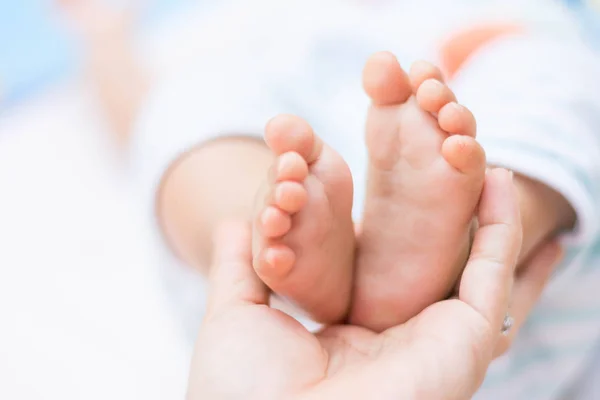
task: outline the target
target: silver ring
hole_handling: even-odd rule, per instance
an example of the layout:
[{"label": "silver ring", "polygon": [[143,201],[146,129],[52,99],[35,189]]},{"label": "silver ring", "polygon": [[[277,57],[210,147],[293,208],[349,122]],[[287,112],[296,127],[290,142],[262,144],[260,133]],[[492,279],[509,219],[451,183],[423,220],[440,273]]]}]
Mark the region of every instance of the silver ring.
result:
[{"label": "silver ring", "polygon": [[505,336],[507,336],[511,329],[514,324],[514,318],[512,317],[507,313],[504,318],[501,330],[501,334]]}]

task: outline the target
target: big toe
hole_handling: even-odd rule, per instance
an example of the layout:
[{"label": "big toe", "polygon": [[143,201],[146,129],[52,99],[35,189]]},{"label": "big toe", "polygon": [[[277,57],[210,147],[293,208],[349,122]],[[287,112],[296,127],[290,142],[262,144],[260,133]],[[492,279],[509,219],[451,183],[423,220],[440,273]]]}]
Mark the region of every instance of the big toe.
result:
[{"label": "big toe", "polygon": [[311,126],[304,119],[293,115],[283,114],[275,117],[269,121],[265,129],[265,140],[267,144],[276,155],[280,155],[287,152],[296,152],[305,159],[308,164],[315,162],[321,154],[323,147],[323,142],[314,132]]},{"label": "big toe", "polygon": [[404,103],[411,96],[412,92],[410,82],[407,75],[400,65],[396,57],[392,54],[388,52],[379,52],[369,58],[363,71],[363,86],[365,91],[375,105],[379,105],[383,106],[388,105]]}]

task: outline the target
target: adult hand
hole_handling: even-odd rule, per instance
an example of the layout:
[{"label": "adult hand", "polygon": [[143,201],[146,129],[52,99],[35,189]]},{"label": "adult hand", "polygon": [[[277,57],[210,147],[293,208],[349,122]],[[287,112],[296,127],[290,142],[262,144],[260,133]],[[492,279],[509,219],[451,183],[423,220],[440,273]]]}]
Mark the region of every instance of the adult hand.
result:
[{"label": "adult hand", "polygon": [[557,264],[561,261],[563,253],[562,248],[556,240],[551,240],[542,245],[525,264],[521,265],[516,273],[509,307],[510,313],[514,320],[513,326],[509,333],[499,340],[495,352],[495,358],[503,355],[510,347],[514,339],[540,297],[549,279]]},{"label": "adult hand", "polygon": [[313,335],[291,317],[268,306],[269,292],[253,271],[251,264],[250,233],[244,225],[230,225],[223,228],[217,236],[208,311],[199,335],[191,368],[188,399],[306,399],[371,398],[375,392],[380,399],[469,399],[479,386],[492,359],[509,301],[514,270],[521,241],[521,227],[516,196],[510,175],[505,170],[494,170],[487,175],[479,213],[480,227],[476,234],[470,258],[461,280],[458,298],[436,303],[408,322],[379,334],[354,326],[335,326]]},{"label": "adult hand", "polygon": [[496,351],[496,355],[501,355],[509,348],[513,339],[518,333],[521,327],[538,301],[549,279],[557,264],[562,258],[563,253],[560,244],[555,240],[543,239],[553,236],[555,232],[572,229],[576,219],[575,213],[567,200],[555,190],[525,176],[516,174],[514,179],[520,206],[524,236],[512,294],[510,304],[510,313],[514,318],[514,325],[508,336],[502,338]]}]

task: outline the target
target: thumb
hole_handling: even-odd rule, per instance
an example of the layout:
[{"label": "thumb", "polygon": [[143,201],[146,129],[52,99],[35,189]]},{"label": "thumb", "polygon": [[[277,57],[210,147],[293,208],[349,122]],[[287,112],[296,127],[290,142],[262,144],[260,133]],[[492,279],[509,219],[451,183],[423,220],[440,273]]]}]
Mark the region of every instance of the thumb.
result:
[{"label": "thumb", "polygon": [[251,232],[249,226],[242,222],[225,222],[217,230],[214,237],[213,263],[211,268],[210,289],[208,301],[208,313],[222,312],[228,307],[243,304],[267,304],[269,299],[269,291],[255,273],[252,267],[251,240]]}]

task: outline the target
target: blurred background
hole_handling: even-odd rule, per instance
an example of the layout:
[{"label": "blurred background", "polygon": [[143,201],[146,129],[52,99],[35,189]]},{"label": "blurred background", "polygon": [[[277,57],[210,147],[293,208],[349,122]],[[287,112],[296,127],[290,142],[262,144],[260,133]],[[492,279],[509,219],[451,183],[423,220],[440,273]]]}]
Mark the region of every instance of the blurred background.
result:
[{"label": "blurred background", "polygon": [[216,2],[183,0],[116,1],[0,0],[0,371],[0,399],[154,399],[183,398],[186,354],[175,337],[156,274],[150,273],[152,262],[144,220],[127,173],[127,152],[122,135],[129,130],[132,113],[145,92],[146,80],[184,58],[192,37],[185,32]]},{"label": "blurred background", "polygon": [[[177,348],[157,276],[146,272],[151,261],[144,219],[126,170],[126,144],[136,110],[153,80],[184,62],[203,39],[193,35],[193,27],[204,22],[214,9],[234,0],[0,0],[0,399],[82,398],[91,399],[128,398],[163,399],[173,397],[185,377],[186,349]],[[600,46],[599,1],[563,1],[564,5],[577,14],[591,46]],[[160,368],[170,362],[174,368]]]}]

